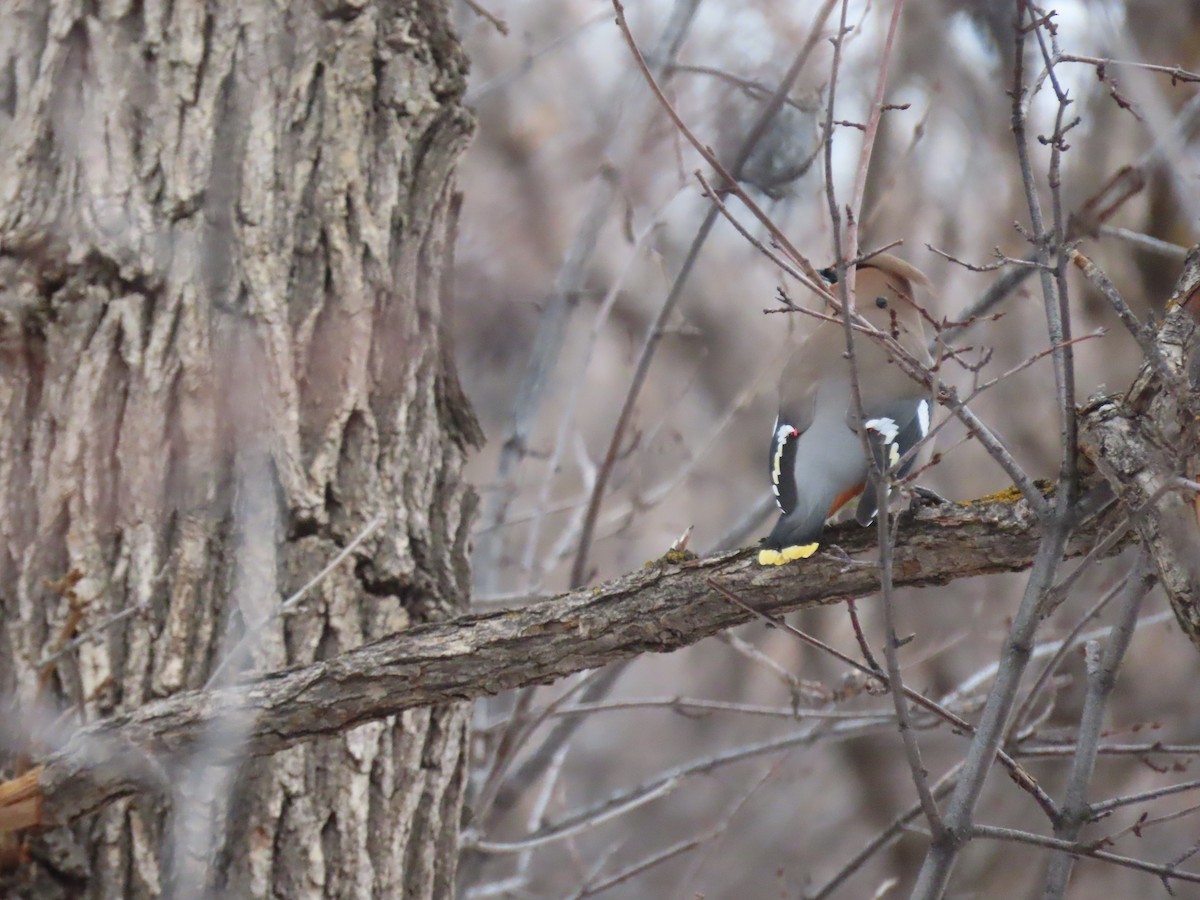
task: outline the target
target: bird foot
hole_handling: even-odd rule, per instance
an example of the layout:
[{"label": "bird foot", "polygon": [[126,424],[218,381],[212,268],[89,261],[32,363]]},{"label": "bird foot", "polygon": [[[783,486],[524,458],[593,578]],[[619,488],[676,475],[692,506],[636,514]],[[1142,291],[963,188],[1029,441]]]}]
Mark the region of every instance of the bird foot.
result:
[{"label": "bird foot", "polygon": [[812,556],[819,547],[818,542],[804,545],[796,545],[785,547],[778,551],[770,549],[761,549],[758,555],[758,561],[760,565],[767,566],[771,565],[779,566],[798,559],[806,559]]},{"label": "bird foot", "polygon": [[913,497],[909,507],[909,511],[914,512],[918,509],[924,506],[930,506],[943,505],[949,503],[949,500],[931,489],[924,487],[915,485],[912,487]]}]

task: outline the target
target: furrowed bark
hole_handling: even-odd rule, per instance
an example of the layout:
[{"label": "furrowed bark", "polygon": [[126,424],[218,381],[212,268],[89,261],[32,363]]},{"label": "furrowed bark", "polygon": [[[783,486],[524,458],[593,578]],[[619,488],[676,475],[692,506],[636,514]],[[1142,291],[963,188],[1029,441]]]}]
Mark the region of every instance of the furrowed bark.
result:
[{"label": "furrowed bark", "polygon": [[[0,695],[12,697],[19,715],[4,715],[5,774],[17,775],[77,726],[131,713],[203,686],[221,654],[242,632],[262,626],[246,665],[260,672],[324,660],[412,623],[441,620],[465,608],[469,589],[465,543],[473,496],[461,480],[462,461],[479,433],[455,378],[444,328],[444,286],[456,208],[454,166],[474,126],[462,103],[466,65],[443,3],[245,2],[91,4],[56,0],[0,6],[0,496]],[[107,806],[70,829],[25,837],[16,871],[0,871],[5,896],[296,896],[315,887],[329,896],[449,896],[453,891],[467,736],[467,709],[451,703],[373,722],[247,765],[225,791],[212,764],[227,750],[235,758],[253,726],[217,705],[191,757],[166,763],[176,793]],[[284,620],[266,621],[272,605],[303,583],[378,514],[384,522],[357,553]],[[64,641],[132,606],[140,610],[47,667],[38,664]],[[212,840],[198,849],[179,840],[194,824]]]}]

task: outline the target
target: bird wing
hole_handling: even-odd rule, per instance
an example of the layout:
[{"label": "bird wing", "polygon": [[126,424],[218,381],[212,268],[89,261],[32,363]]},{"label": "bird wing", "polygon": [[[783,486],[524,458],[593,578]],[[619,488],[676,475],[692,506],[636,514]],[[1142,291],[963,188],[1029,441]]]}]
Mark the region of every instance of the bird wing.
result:
[{"label": "bird wing", "polygon": [[796,452],[799,438],[812,425],[815,409],[815,385],[808,390],[793,395],[782,403],[772,430],[768,463],[772,486],[779,508],[786,515],[794,510],[798,502],[796,482],[791,475],[794,469]]},{"label": "bird wing", "polygon": [[[875,465],[885,470],[893,469],[908,452],[925,437],[929,430],[930,404],[926,397],[882,403],[864,409],[864,422],[870,447],[875,459]],[[863,525],[869,524],[877,514],[878,502],[873,481],[869,477],[856,514],[857,521]],[[890,472],[894,477],[903,476],[911,470],[916,460],[915,455],[906,461],[900,469]]]}]

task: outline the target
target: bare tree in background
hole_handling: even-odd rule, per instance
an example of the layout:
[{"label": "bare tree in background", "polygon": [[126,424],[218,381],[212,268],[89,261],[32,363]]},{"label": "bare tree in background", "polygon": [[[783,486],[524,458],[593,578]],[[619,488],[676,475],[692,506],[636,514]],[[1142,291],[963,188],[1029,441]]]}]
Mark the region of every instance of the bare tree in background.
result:
[{"label": "bare tree in background", "polygon": [[[811,618],[790,649],[779,634],[696,652],[677,663],[611,667],[551,696],[529,692],[481,719],[481,742],[488,750],[469,839],[476,897],[528,890],[586,896],[641,889],[657,894],[769,892],[778,886],[816,896],[866,896],[889,885],[941,897],[959,859],[971,860],[962,884],[1008,897],[1030,888],[1040,867],[1010,865],[1040,845],[1046,853],[1045,895],[1062,896],[1076,855],[1096,858],[1074,880],[1132,878],[1135,870],[1188,881],[1186,835],[1156,826],[1127,857],[1079,839],[1085,827],[1104,835],[1101,812],[1150,802],[1130,786],[1122,803],[1089,805],[1085,797],[1138,782],[1137,763],[1101,762],[1140,754],[1151,771],[1195,744],[1183,697],[1163,710],[1181,741],[1101,744],[1105,711],[1131,635],[1164,614],[1142,614],[1144,596],[1160,578],[1183,632],[1195,639],[1196,532],[1189,303],[1196,271],[1180,268],[1198,209],[1185,177],[1196,122],[1192,67],[1142,62],[1182,51],[1170,38],[1195,27],[1194,14],[1177,7],[1156,22],[1121,8],[1058,11],[1023,4],[815,4],[802,10],[760,5],[718,38],[699,23],[664,76],[640,8],[613,3],[626,46],[658,94],[676,141],[656,172],[611,157],[627,199],[623,249],[593,226],[590,257],[573,242],[558,271],[586,269],[598,285],[594,325],[573,343],[539,316],[533,351],[609,357],[581,379],[567,362],[550,375],[529,365],[509,419],[487,412],[506,440],[489,492],[511,515],[483,522],[477,583],[496,603],[511,603],[560,577],[574,587],[598,569],[618,572],[670,546],[736,547],[764,520],[728,483],[757,468],[780,360],[781,317],[754,323],[775,273],[785,310],[817,280],[800,247],[822,265],[900,241],[906,258],[938,268],[922,244],[938,246],[943,303],[928,310],[939,362],[934,372],[909,368],[947,408],[930,477],[953,496],[977,496],[1006,478],[1040,533],[1019,604],[1010,587],[983,589],[996,604],[931,614],[930,597],[969,599],[971,586],[897,602],[887,583],[914,560],[893,560],[886,531],[878,559],[883,607],[845,629]],[[875,679],[918,705],[895,705],[902,744],[855,738],[862,683],[839,692],[838,674],[811,657],[828,633],[858,641],[870,671],[876,652],[890,664]],[[484,107],[508,112],[494,124],[499,147],[529,106],[511,86],[526,70],[498,68],[476,93]],[[722,573],[707,584],[745,612],[805,591],[784,579],[765,601],[751,580],[733,586]],[[763,677],[780,682],[802,722],[757,727],[774,713],[760,704]],[[1103,564],[1133,527],[1154,558]],[[706,211],[677,209],[697,157]],[[559,159],[553,139],[525,138],[540,175]],[[1113,715],[1134,731],[1150,726],[1146,695]],[[719,210],[755,246],[739,256],[713,221]],[[594,337],[604,321],[622,316],[629,347]],[[923,733],[941,716],[964,739],[956,748]],[[551,40],[527,62],[571,72]],[[1084,397],[1128,384],[1142,355],[1146,365],[1126,398]],[[628,140],[632,123],[601,106],[597,118]],[[658,251],[673,261],[658,280],[638,264]],[[900,542],[921,543],[922,517],[899,524]],[[1153,212],[1143,205],[1148,183],[1167,184]],[[792,578],[816,583],[835,576],[812,565]],[[1087,628],[1108,607],[1117,619],[1111,632]],[[494,367],[486,383],[469,374],[473,391],[495,397]],[[754,776],[718,774],[762,756]],[[813,156],[824,152],[824,178],[806,178]],[[1094,261],[1123,280],[1136,312]],[[997,799],[1000,768],[1019,786]],[[809,782],[813,765],[832,778],[824,791]],[[1162,332],[1140,323],[1155,312],[1169,316]],[[1130,258],[1140,258],[1148,281],[1130,280]],[[529,451],[520,475],[511,467],[512,448]],[[755,111],[788,111],[759,129]],[[699,330],[703,357],[687,345],[689,326]],[[1087,547],[1082,565],[1069,563],[1075,541]],[[823,119],[807,144],[803,117]],[[539,102],[575,122],[571,106]],[[1087,647],[1087,665],[1076,667],[1071,650]],[[527,271],[502,281],[519,289]],[[832,41],[812,54],[813,35]],[[1158,796],[1194,789],[1188,780]],[[468,183],[486,190],[468,163]]]},{"label": "bare tree in background", "polygon": [[[0,12],[0,333],[2,374],[0,616],[0,889],[22,896],[870,896],[900,890],[931,899],[962,887],[989,896],[1194,889],[1194,778],[1198,612],[1195,304],[1200,291],[1193,167],[1198,60],[1180,59],[1200,18],[1166,0],[1156,20],[1114,1],[1094,16],[1013,4],[665,1],[645,4],[532,3],[494,11],[466,1],[457,10],[479,73],[465,97],[465,59],[441,3],[20,6]],[[943,406],[929,478],[951,497],[984,497],[830,531],[831,549],[802,564],[767,570],[745,549],[771,509],[761,462],[786,345],[812,289],[847,308],[854,275],[830,292],[814,269],[900,240],[902,255],[936,270],[943,300],[927,309],[937,365],[894,357]],[[473,464],[485,501],[475,533],[464,459],[481,436],[455,375],[459,366],[494,439]],[[473,123],[463,103],[477,107],[481,139],[455,173]],[[845,319],[847,341],[889,341]],[[472,539],[476,611],[466,614]],[[816,607],[850,599],[852,616]]]}]

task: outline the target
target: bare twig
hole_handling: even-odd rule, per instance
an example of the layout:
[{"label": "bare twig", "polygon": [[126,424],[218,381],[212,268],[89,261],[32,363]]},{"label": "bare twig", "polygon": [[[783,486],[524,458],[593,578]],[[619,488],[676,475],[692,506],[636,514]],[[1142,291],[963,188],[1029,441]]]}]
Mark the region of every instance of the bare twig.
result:
[{"label": "bare twig", "polygon": [[556,710],[551,716],[589,715],[605,712],[660,708],[675,712],[690,718],[698,718],[720,712],[796,720],[807,719],[836,720],[866,720],[875,721],[892,719],[894,715],[889,711],[836,711],[800,708],[794,706],[780,707],[678,697],[651,697],[620,701],[607,701],[591,704],[577,704]]},{"label": "bare twig", "polygon": [[[753,97],[765,100],[773,97],[777,88],[772,88],[761,82],[741,77],[724,70],[709,66],[689,64],[675,64],[670,68],[671,73],[695,74],[710,76],[727,82],[740,88]],[[786,97],[783,104],[801,112],[812,112],[811,108],[802,103]]]},{"label": "bare twig", "polygon": [[146,613],[150,608],[150,601],[144,601],[119,611],[83,631],[64,643],[57,644],[54,649],[38,660],[37,669],[42,670],[56,662],[64,655],[91,641],[95,640],[102,636],[106,631],[132,616]]},{"label": "bare twig", "polygon": [[[679,785],[684,778],[700,774],[706,774],[737,762],[813,743],[824,734],[810,727],[800,731],[748,745],[740,746],[681,764],[658,774],[633,787],[624,788],[599,802],[573,812],[562,820],[514,843],[486,842],[472,833],[464,837],[472,846],[498,853],[515,852],[549,842],[558,841],[664,796]],[[842,739],[876,732],[883,726],[872,723],[844,722],[835,725],[825,734]]]},{"label": "bare twig", "polygon": [[1038,263],[1047,267],[1053,256],[1053,269],[1039,269],[1050,343],[1058,348],[1052,355],[1060,422],[1061,458],[1056,504],[1058,517],[1064,521],[1077,496],[1078,429],[1075,412],[1075,379],[1066,266],[1068,261],[1066,221],[1061,198],[1061,155],[1069,148],[1064,135],[1080,121],[1065,122],[1066,111],[1072,102],[1058,80],[1044,27],[1034,27],[1033,31],[1047,68],[1048,77],[1057,101],[1054,132],[1049,139],[1039,139],[1051,146],[1048,178],[1053,222],[1048,229],[1044,223],[1037,189],[1028,152],[1025,105],[1022,101],[1023,84],[1018,80],[1014,84],[1013,129],[1031,223]]},{"label": "bare twig", "polygon": [[762,525],[773,511],[777,511],[777,503],[771,490],[765,490],[754,504],[748,508],[745,513],[712,545],[710,552],[715,552],[733,549],[745,546],[746,542]]},{"label": "bare twig", "polygon": [[247,631],[222,658],[207,680],[206,686],[211,687],[219,683],[231,666],[240,667],[243,657],[258,639],[263,629],[280,616],[294,611],[307,596],[310,591],[319,584],[358,548],[385,520],[384,514],[378,514],[337,554],[317,573],[296,591],[271,610],[269,614]]},{"label": "bare twig", "polygon": [[[834,51],[826,110],[825,166],[826,195],[831,219],[843,331],[850,363],[852,407],[859,422],[865,420],[851,317],[854,301],[856,264],[844,261],[847,256],[854,261],[859,255],[859,215],[874,146],[883,110],[889,65],[903,6],[902,0],[895,1],[881,53],[874,96],[864,135],[847,215],[846,242],[842,243],[840,210],[836,199],[833,178],[832,154],[835,99],[843,44],[846,32],[847,2],[842,3],[839,29],[834,41]],[[906,757],[922,809],[932,833],[940,834],[942,821],[923,766],[915,734],[912,729],[899,659],[893,599],[892,570],[892,548],[894,536],[891,531],[889,472],[876,470],[870,474],[878,492],[879,551],[882,599],[885,625],[885,656],[890,687]],[[872,670],[878,671],[851,600],[849,608],[855,633],[865,659]],[[867,429],[858,429],[864,459],[873,460]]]},{"label": "bare twig", "polygon": [[612,820],[655,800],[674,790],[678,785],[678,778],[668,778],[657,784],[652,788],[633,797],[609,805],[607,809],[592,811],[585,817],[575,817],[568,823],[545,829],[534,835],[512,842],[495,842],[476,837],[469,833],[462,835],[462,846],[493,854],[517,853],[568,838]]},{"label": "bare twig", "polygon": [[[1200,811],[1200,804],[1194,804],[1185,808],[1154,816],[1144,813],[1134,822],[1122,829],[1107,835],[1102,839],[1105,845],[1111,845],[1126,835],[1132,833],[1139,837],[1143,837],[1147,829],[1158,825],[1188,817]],[[1178,858],[1172,862],[1172,868],[1198,851],[1192,849],[1182,859]]]},{"label": "bare twig", "polygon": [[[792,635],[806,644],[821,650],[863,673],[883,680],[883,674],[871,670],[835,648],[792,626],[784,619],[755,607],[711,577],[707,583],[723,597],[736,606],[759,617]],[[1009,772],[1014,781],[1031,795],[1052,821],[1057,819],[1057,808],[1033,778],[1006,753],[1002,751],[998,754],[999,761]],[[970,735],[974,734],[974,728],[966,721],[950,710],[913,689],[900,685],[894,690],[952,725],[959,732]],[[884,682],[891,689],[890,682]]]},{"label": "bare twig", "polygon": [[928,772],[924,767],[905,696],[898,651],[900,644],[897,636],[894,603],[892,554],[891,550],[894,539],[894,520],[889,511],[890,494],[887,471],[878,474],[879,504],[878,522],[880,542],[881,599],[885,625],[885,657],[898,726],[915,788],[931,834],[939,835],[943,827],[942,819],[928,781]]},{"label": "bare twig", "polygon": [[1187,248],[1149,235],[1114,226],[1103,225],[1098,228],[1098,234],[1103,237],[1109,237],[1129,243],[1142,249],[1181,262],[1186,258]]},{"label": "bare twig", "polygon": [[1055,57],[1055,62],[1063,62],[1080,63],[1094,66],[1097,70],[1099,75],[1103,78],[1103,70],[1111,66],[1120,66],[1136,68],[1145,71],[1168,75],[1173,86],[1178,82],[1200,82],[1200,74],[1187,71],[1178,66],[1172,67],[1151,64],[1133,60],[1118,60],[1062,53],[1058,53]]},{"label": "bare twig", "polygon": [[[1189,781],[1118,797],[1089,805],[1091,818],[1095,820],[1110,813],[1115,809],[1130,805],[1146,802],[1168,796],[1200,789],[1200,779]],[[1193,747],[1192,752],[1200,752],[1200,748]]]},{"label": "bare twig", "polygon": [[[1071,348],[1066,345],[1053,354],[1062,446],[1062,457],[1055,506],[1044,515],[1046,530],[1005,644],[1004,655],[983,710],[960,779],[947,808],[944,832],[932,841],[913,891],[913,898],[936,900],[944,894],[955,862],[962,847],[971,839],[974,811],[993,759],[1000,747],[1033,645],[1043,603],[1052,586],[1072,527],[1072,508],[1079,489],[1077,482],[1078,429],[1074,405],[1074,378]],[[1029,10],[1024,0],[1019,0],[1016,26],[1015,59],[1012,98],[1012,128],[1036,242],[1036,261],[1046,263],[1052,250],[1056,256],[1055,279],[1044,268],[1041,272],[1047,324],[1052,345],[1070,339],[1066,300],[1064,234],[1058,187],[1058,167],[1066,128],[1064,114],[1068,100],[1055,79],[1053,83],[1059,102],[1054,129],[1050,177],[1054,210],[1054,229],[1048,232],[1043,222],[1027,145],[1024,72],[1025,20]],[[1041,41],[1040,24],[1032,29]]]},{"label": "bare twig", "polygon": [[1127,577],[1121,579],[1100,597],[1093,606],[1084,613],[1072,629],[1062,640],[1057,642],[1057,649],[1040,672],[1022,702],[1013,714],[1008,737],[1010,743],[1024,728],[1041,693],[1070,651],[1078,645],[1079,633],[1117,596],[1127,583]]},{"label": "bare twig", "polygon": [[974,836],[989,839],[1016,842],[1063,852],[1153,874],[1167,880],[1177,880],[1200,884],[1200,875],[1181,871],[1172,866],[1155,864],[1059,839],[1018,830],[984,825],[974,825],[972,831]]},{"label": "bare twig", "polygon": [[[1047,593],[1046,610],[1053,609],[1093,564],[1112,553],[1138,521],[1171,486],[1166,482],[1138,508],[1132,511],[1107,534],[1069,574],[1054,585]],[[1077,633],[1115,597],[1125,584],[1124,579],[1110,589],[1077,624],[1070,634],[1058,644],[1058,648],[1047,665],[1039,674],[1022,703],[1013,716],[1008,736],[1010,742],[1021,727],[1041,691],[1070,648],[1076,645]]]},{"label": "bare twig", "polygon": [[[1164,128],[1153,145],[1131,165],[1124,165],[1116,172],[1070,216],[1070,225],[1067,236],[1069,240],[1095,233],[1104,233],[1105,224],[1132,198],[1143,190],[1149,169],[1158,165],[1200,115],[1200,95],[1196,95],[1180,110],[1169,128]],[[957,317],[963,324],[949,327],[941,336],[943,340],[952,341],[972,324],[981,320],[1015,291],[1035,271],[1037,267],[1019,267],[1005,272],[973,303]],[[1033,263],[1036,256],[1031,253],[1024,258],[1026,262]]]},{"label": "bare twig", "polygon": [[509,69],[494,76],[483,83],[469,87],[464,99],[469,106],[476,107],[488,100],[491,95],[510,86],[519,79],[533,70],[536,65],[558,51],[566,48],[592,28],[608,20],[608,12],[601,11],[566,29],[537,48],[526,52],[521,62]]},{"label": "bare twig", "polygon": [[733,651],[772,676],[780,682],[790,694],[794,710],[798,709],[802,699],[815,700],[829,700],[833,693],[821,685],[807,684],[786,667],[780,664],[749,642],[744,640],[732,632],[725,632],[717,636],[718,640],[725,644]]},{"label": "bare twig", "polygon": [[659,218],[656,214],[652,223],[636,235],[628,253],[625,264],[613,280],[597,309],[590,328],[586,345],[575,361],[575,375],[566,394],[566,399],[559,417],[553,449],[546,466],[546,474],[539,489],[536,508],[525,541],[526,548],[521,565],[528,582],[526,589],[535,589],[541,585],[541,573],[537,569],[536,559],[545,512],[550,504],[550,495],[575,422],[576,410],[595,349],[600,341],[603,329],[629,274],[632,270],[644,242],[657,230]]},{"label": "bare twig", "polygon": [[501,35],[507,36],[509,33],[508,25],[498,16],[487,9],[476,0],[465,0],[466,5],[477,15],[489,22]]},{"label": "bare twig", "polygon": [[[593,896],[633,878],[654,867],[698,848],[713,841],[726,831],[734,818],[745,804],[773,775],[789,754],[784,753],[735,798],[713,825],[696,836],[682,840],[663,850],[658,851],[643,859],[600,881],[589,879],[573,897],[579,898]],[[692,893],[685,887],[680,896]],[[684,883],[690,882],[690,877]]]},{"label": "bare twig", "polygon": [[[873,837],[833,876],[814,892],[805,895],[806,900],[826,900],[830,897],[875,854],[888,846],[900,837],[908,826],[923,813],[922,803],[917,802]],[[940,799],[950,792],[956,782],[960,767],[956,766],[942,776],[932,789],[933,796]]]},{"label": "bare twig", "polygon": [[1165,384],[1173,388],[1178,385],[1179,380],[1168,365],[1152,335],[1138,320],[1111,281],[1095,263],[1078,251],[1072,250],[1067,254],[1070,260],[1105,297],[1122,323],[1137,342],[1146,357],[1153,365]]},{"label": "bare twig", "polygon": [[724,831],[724,820],[718,825],[690,838],[686,838],[606,877],[595,881],[589,880],[572,898],[582,898],[594,896],[619,885],[657,866],[683,855],[712,840]]},{"label": "bare twig", "polygon": [[[1142,549],[1121,597],[1117,621],[1113,626],[1108,644],[1094,668],[1089,666],[1086,695],[1060,820],[1055,826],[1055,837],[1072,843],[1077,840],[1083,827],[1093,816],[1087,802],[1087,793],[1096,760],[1105,708],[1115,685],[1118,670],[1132,637],[1142,600],[1155,582],[1152,559],[1147,549]],[[1060,851],[1052,854],[1047,872],[1044,895],[1047,899],[1064,897],[1075,859],[1071,854]]]},{"label": "bare twig", "polygon": [[[1188,744],[1166,744],[1161,741],[1135,744],[1102,744],[1098,749],[1099,755],[1116,756],[1130,756],[1145,757],[1152,754],[1179,755],[1183,756],[1200,755],[1200,745]],[[1043,746],[1024,746],[1014,754],[1022,758],[1059,758],[1072,757],[1075,751],[1074,742],[1068,744]]]}]

